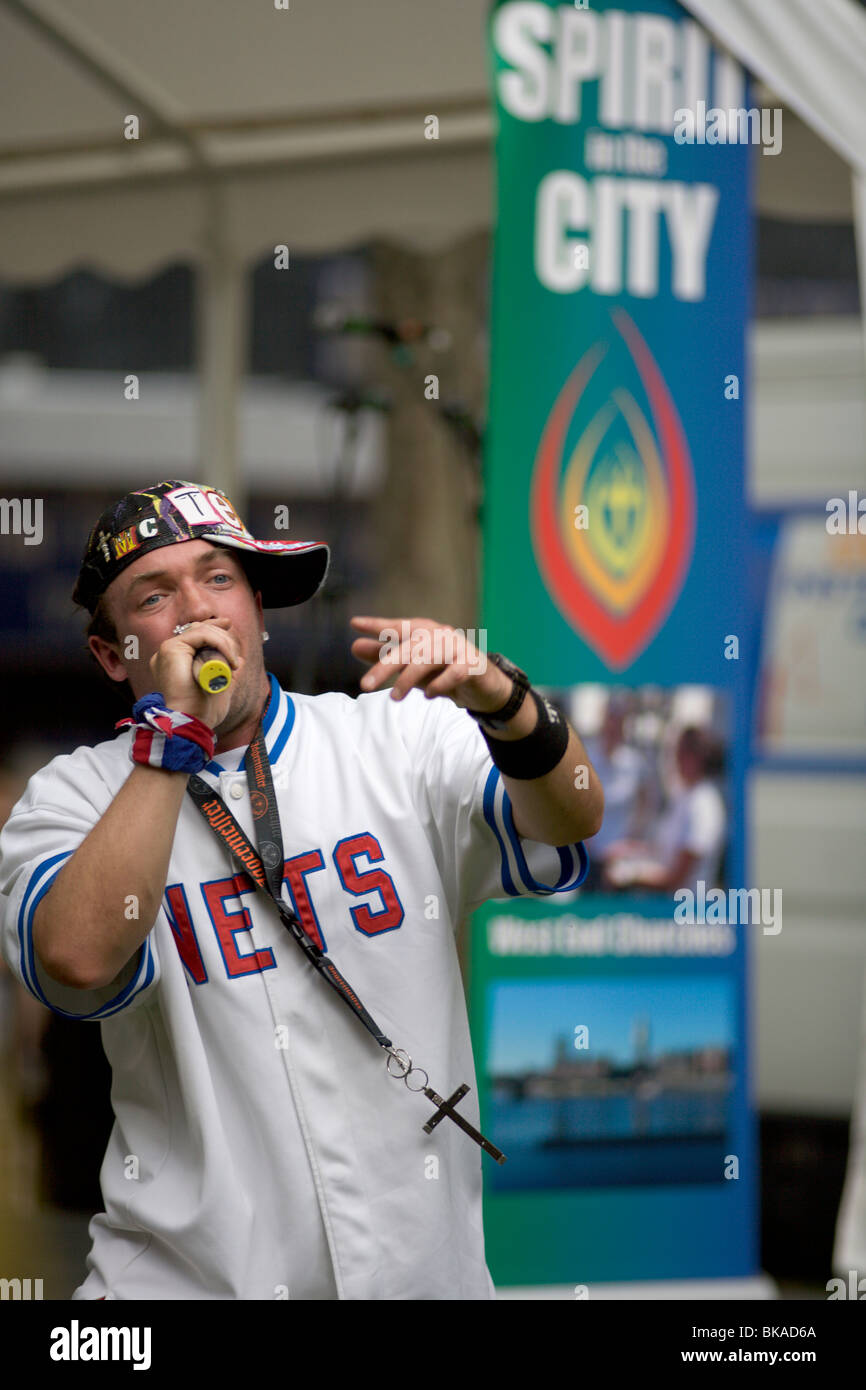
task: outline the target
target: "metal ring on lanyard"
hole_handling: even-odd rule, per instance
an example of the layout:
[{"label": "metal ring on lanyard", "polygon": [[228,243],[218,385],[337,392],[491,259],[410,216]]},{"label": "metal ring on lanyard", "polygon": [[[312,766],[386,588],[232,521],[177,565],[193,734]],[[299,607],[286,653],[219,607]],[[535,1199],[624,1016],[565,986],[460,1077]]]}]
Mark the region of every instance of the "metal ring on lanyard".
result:
[{"label": "metal ring on lanyard", "polygon": [[[386,1063],[388,1074],[396,1079],[405,1079],[412,1070],[412,1060],[403,1049],[397,1049],[390,1047],[385,1050],[390,1054]],[[396,1072],[391,1070],[391,1065],[392,1059],[396,1061],[400,1070]]]},{"label": "metal ring on lanyard", "polygon": [[[386,1065],[389,1075],[397,1079],[403,1079],[408,1089],[413,1092],[422,1092],[429,1084],[429,1077],[424,1069],[414,1067],[411,1059],[404,1049],[396,1049],[392,1047],[385,1049],[390,1053]],[[414,1073],[419,1076],[423,1075],[424,1081],[421,1085],[411,1086],[409,1082],[409,1076]],[[391,1060],[395,1060],[400,1069],[397,1073],[391,1070]]]}]

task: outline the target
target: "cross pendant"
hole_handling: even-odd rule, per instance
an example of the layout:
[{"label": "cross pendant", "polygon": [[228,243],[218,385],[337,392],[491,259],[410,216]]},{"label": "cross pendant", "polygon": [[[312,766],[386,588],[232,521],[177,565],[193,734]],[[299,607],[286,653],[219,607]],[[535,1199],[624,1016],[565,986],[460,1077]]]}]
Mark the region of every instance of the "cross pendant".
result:
[{"label": "cross pendant", "polygon": [[465,1133],[471,1138],[500,1165],[506,1163],[506,1156],[479,1133],[454,1107],[468,1092],[470,1088],[464,1082],[448,1100],[444,1100],[429,1086],[424,1087],[423,1093],[438,1107],[437,1111],[423,1127],[425,1133],[431,1133],[444,1117],[448,1117]]}]

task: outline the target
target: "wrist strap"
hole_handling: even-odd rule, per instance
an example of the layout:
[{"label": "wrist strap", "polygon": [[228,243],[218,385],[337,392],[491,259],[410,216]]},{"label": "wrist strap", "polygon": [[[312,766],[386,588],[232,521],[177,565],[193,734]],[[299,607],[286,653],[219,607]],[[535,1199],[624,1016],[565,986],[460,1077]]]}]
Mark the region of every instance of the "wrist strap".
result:
[{"label": "wrist strap", "polygon": [[535,702],[538,713],[538,722],[531,733],[520,739],[507,741],[489,736],[480,723],[479,729],[487,744],[492,760],[500,772],[517,780],[531,780],[544,776],[555,768],[562,759],[569,741],[569,730],[566,722],[549,702],[530,686],[529,693]]},{"label": "wrist strap", "polygon": [[497,710],[489,712],[466,710],[470,717],[489,730],[496,730],[505,726],[519,711],[530,688],[530,683],[526,673],[516,666],[501,654],[489,653],[487,659],[512,679],[512,690],[506,703]]},{"label": "wrist strap", "polygon": [[173,771],[198,772],[212,759],[215,746],[215,734],[210,727],[197,718],[168,708],[160,692],[150,692],[139,699],[133,706],[133,717],[118,721],[116,728],[130,727],[135,730],[130,747],[130,758],[132,762]]}]

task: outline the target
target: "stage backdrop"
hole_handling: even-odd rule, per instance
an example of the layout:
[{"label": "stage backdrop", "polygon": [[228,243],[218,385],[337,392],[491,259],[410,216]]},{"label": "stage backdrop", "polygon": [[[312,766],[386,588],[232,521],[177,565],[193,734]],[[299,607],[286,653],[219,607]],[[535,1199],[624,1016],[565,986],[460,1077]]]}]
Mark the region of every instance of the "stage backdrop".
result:
[{"label": "stage backdrop", "polygon": [[719,756],[700,783],[707,853],[698,866],[706,889],[745,886],[743,787],[754,654],[745,601],[744,346],[751,282],[750,171],[761,150],[717,139],[726,129],[711,113],[749,107],[746,77],[674,0],[596,0],[591,6],[504,1],[491,8],[488,39],[496,116],[497,207],[492,305],[491,386],[486,464],[483,621],[491,648],[503,650],[583,724],[608,781],[610,825],[600,843],[629,836],[638,843],[602,876],[598,854],[589,888],[536,900],[488,904],[473,919],[470,1002],[485,1131],[509,1156],[503,1168],[484,1160],[486,1252],[496,1284],[570,1284],[580,1297],[594,1281],[752,1275],[757,1269],[756,1142],[748,1095],[749,1051],[746,982],[748,937],[766,927],[732,923],[717,901],[701,924],[700,884],[692,883],[697,922],[677,921],[674,891],[628,887],[659,850],[660,826],[669,852],[695,804],[673,774],[680,733],[690,725]]}]

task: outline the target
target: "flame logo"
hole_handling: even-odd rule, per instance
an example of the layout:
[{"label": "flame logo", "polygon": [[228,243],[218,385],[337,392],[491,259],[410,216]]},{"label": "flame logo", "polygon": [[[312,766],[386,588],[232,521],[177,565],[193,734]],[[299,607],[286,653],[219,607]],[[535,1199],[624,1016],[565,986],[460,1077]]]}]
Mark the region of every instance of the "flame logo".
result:
[{"label": "flame logo", "polygon": [[649,348],[628,314],[617,309],[611,317],[630,353],[650,405],[652,428],[635,397],[623,385],[617,388],[588,421],[564,469],[563,458],[566,437],[590,383],[607,352],[608,344],[596,343],[584,355],[563,386],[553,406],[541,438],[530,488],[530,525],[536,561],[550,596],[569,623],[612,669],[621,670],[643,651],[668,615],[682,587],[692,554],[695,525],[694,477],[684,430],[670,393]]}]

